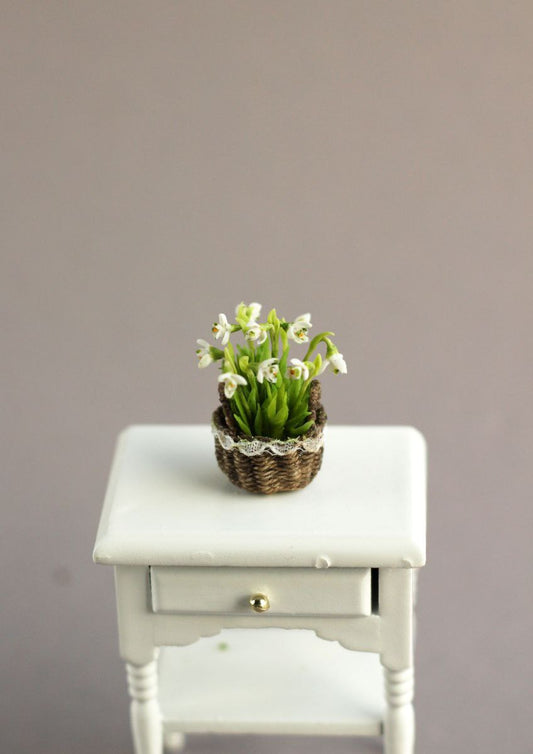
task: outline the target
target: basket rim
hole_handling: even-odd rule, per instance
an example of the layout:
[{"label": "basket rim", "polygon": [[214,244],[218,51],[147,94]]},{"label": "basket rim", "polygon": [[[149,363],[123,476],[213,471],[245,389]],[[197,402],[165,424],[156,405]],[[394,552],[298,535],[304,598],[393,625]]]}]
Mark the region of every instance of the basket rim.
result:
[{"label": "basket rim", "polygon": [[244,437],[234,439],[228,431],[213,420],[212,425],[212,433],[224,451],[229,452],[235,450],[246,456],[259,456],[265,454],[277,456],[285,456],[299,452],[318,453],[324,444],[324,426],[311,436],[305,436],[283,440],[254,436],[248,439]]}]

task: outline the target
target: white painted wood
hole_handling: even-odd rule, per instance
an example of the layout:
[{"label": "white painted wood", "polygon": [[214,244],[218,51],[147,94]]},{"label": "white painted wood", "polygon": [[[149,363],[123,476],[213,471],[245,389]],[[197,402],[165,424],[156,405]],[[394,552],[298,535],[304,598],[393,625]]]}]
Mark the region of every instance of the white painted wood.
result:
[{"label": "white painted wood", "polygon": [[[255,615],[248,601],[253,594],[262,593],[267,596],[270,604],[267,615],[339,615],[356,616],[371,615],[370,569],[330,569],[290,568],[169,567],[157,566],[150,569],[152,604],[154,612],[171,613],[231,613],[235,615]],[[267,617],[265,612],[257,618]]]},{"label": "white painted wood", "polygon": [[224,630],[219,636],[201,640],[187,648],[162,648],[160,658],[160,701],[165,731],[229,733],[271,733],[327,735],[380,735],[385,708],[382,673],[378,656],[345,650],[337,643],[320,640],[309,631],[285,631],[281,629]]},{"label": "white painted wood", "polygon": [[413,569],[394,569],[384,568],[379,571],[379,590],[381,625],[381,662],[388,668],[392,670],[399,670],[411,666],[413,662]]},{"label": "white painted wood", "polygon": [[203,637],[213,636],[228,628],[278,628],[311,630],[319,637],[327,640],[338,641],[344,648],[367,652],[379,652],[381,648],[380,617],[375,615],[355,618],[340,616],[329,617],[317,616],[272,616],[264,613],[256,616],[246,616],[222,614],[204,614],[200,615],[176,614],[153,614],[153,641],[158,646],[185,646],[194,642]]},{"label": "white painted wood", "polygon": [[[113,467],[94,552],[95,561],[115,565],[120,650],[128,668],[132,729],[136,754],[161,754],[162,740],[182,745],[185,732],[228,732],[375,735],[384,729],[385,754],[413,754],[414,737],[413,688],[413,571],[425,561],[425,446],[417,431],[400,427],[329,427],[324,465],[316,480],[306,490],[268,497],[248,495],[232,487],[217,469],[208,427],[183,427],[133,427],[122,436]],[[257,615],[244,606],[252,592],[266,592],[272,609]],[[379,611],[371,615],[370,568],[379,568]],[[161,646],[160,701],[157,692],[156,655]],[[385,672],[385,684],[380,676],[380,659]]]},{"label": "white painted wood", "polygon": [[413,668],[409,667],[402,670],[390,670],[385,667],[385,683],[387,703],[387,710],[385,718],[384,735],[385,754],[413,754],[414,750],[415,729],[414,712],[412,703],[414,683]]},{"label": "white painted wood", "polygon": [[413,700],[414,679],[413,668],[413,569],[391,569],[385,568],[380,570],[381,660],[384,667],[386,696],[388,705],[384,729],[384,744],[386,754],[413,754],[415,730]]},{"label": "white painted wood", "polygon": [[94,551],[94,559],[99,563],[133,565],[243,566],[336,567],[418,567],[425,563],[425,444],[421,435],[410,427],[369,427],[331,426],[327,428],[323,466],[314,481],[304,490],[269,496],[251,495],[233,486],[216,467],[212,435],[208,426],[135,426],[124,432],[120,439]]},{"label": "white painted wood", "polygon": [[141,566],[115,566],[115,581],[120,650],[121,658],[132,664],[141,665],[150,662],[155,656],[157,644],[154,640],[154,617],[150,607],[149,569]]},{"label": "white painted wood", "polygon": [[158,699],[157,662],[153,661],[144,665],[134,665],[127,663],[128,687],[131,699],[130,712],[130,717],[135,754],[163,754],[163,746],[161,716]]},{"label": "white painted wood", "polygon": [[[374,615],[363,617],[341,616],[272,615],[268,612],[260,614],[252,613],[245,615],[240,614],[178,613],[155,613],[152,609],[148,574],[149,568],[137,566],[115,566],[115,574],[120,650],[121,658],[133,664],[143,664],[152,660],[157,647],[168,645],[187,645],[204,636],[212,636],[227,628],[278,627],[296,629],[312,629],[319,637],[338,641],[347,648],[376,652],[380,651],[380,618]],[[313,574],[318,572],[310,569]]]}]

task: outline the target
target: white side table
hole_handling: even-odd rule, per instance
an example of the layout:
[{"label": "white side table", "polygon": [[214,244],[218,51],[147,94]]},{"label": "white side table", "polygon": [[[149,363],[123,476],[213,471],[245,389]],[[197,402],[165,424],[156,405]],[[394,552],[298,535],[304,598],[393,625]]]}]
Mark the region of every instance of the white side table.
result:
[{"label": "white side table", "polygon": [[94,551],[94,561],[115,567],[121,657],[126,661],[131,701],[131,722],[136,754],[161,754],[164,742],[179,743],[187,732],[336,735],[383,735],[386,754],[412,754],[414,745],[412,624],[413,576],[425,560],[426,462],[424,438],[409,427],[327,427],[323,467],[314,481],[303,491],[267,496],[250,495],[233,487],[217,468],[210,429],[206,426],[139,426],[128,429],[120,436]]}]

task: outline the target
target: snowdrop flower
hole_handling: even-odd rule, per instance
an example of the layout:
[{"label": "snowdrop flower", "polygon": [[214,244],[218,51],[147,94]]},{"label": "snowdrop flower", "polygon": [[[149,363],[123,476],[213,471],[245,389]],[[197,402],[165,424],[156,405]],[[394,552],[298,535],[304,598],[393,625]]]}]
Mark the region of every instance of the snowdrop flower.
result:
[{"label": "snowdrop flower", "polygon": [[272,383],[276,382],[279,372],[279,360],[275,358],[270,358],[260,363],[258,368],[257,377],[257,381],[262,384],[265,378]]},{"label": "snowdrop flower", "polygon": [[236,317],[244,317],[248,316],[250,323],[255,322],[260,315],[262,307],[262,305],[256,302],[253,302],[247,306],[243,301],[236,307],[235,311]]},{"label": "snowdrop flower", "polygon": [[309,376],[309,370],[306,364],[298,359],[294,358],[290,360],[291,365],[288,369],[288,375],[290,379],[300,379],[302,376],[304,380],[307,380]]},{"label": "snowdrop flower", "polygon": [[298,316],[290,325],[287,330],[287,334],[289,338],[299,343],[303,343],[309,340],[307,335],[308,329],[312,327],[311,320],[310,322],[311,315],[309,313]]},{"label": "snowdrop flower", "polygon": [[231,399],[233,396],[239,384],[240,385],[246,385],[247,383],[245,379],[240,375],[231,372],[227,372],[222,374],[218,377],[218,382],[225,382],[224,393],[227,399]]},{"label": "snowdrop flower", "polygon": [[215,322],[212,327],[212,332],[217,340],[222,336],[222,346],[224,346],[228,343],[232,327],[223,313],[220,313],[218,323]]},{"label": "snowdrop flower", "polygon": [[214,361],[213,357],[212,357],[209,344],[203,339],[198,339],[197,342],[200,347],[195,350],[199,360],[198,363],[198,368],[205,368]]},{"label": "snowdrop flower", "polygon": [[246,339],[250,341],[256,341],[260,345],[266,340],[267,336],[266,330],[265,330],[258,324],[252,321],[250,321],[247,326],[244,333]]},{"label": "snowdrop flower", "polygon": [[337,352],[330,354],[328,360],[331,367],[335,374],[341,373],[342,374],[347,374],[347,366],[342,354],[337,351]]},{"label": "snowdrop flower", "polygon": [[253,302],[248,306],[249,312],[250,321],[255,321],[260,315],[262,306],[258,303],[257,302]]}]

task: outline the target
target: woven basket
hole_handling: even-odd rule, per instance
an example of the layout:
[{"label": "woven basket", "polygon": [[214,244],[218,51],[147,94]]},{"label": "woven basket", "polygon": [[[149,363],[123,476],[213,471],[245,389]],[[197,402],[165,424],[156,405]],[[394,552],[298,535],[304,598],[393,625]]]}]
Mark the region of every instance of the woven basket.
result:
[{"label": "woven basket", "polygon": [[[219,467],[235,485],[250,492],[268,494],[297,490],[308,485],[320,469],[323,455],[323,432],[327,417],[323,407],[320,402],[320,383],[315,379],[311,384],[309,408],[315,423],[306,435],[291,441],[274,441],[270,438],[262,437],[249,438],[243,435],[233,417],[229,400],[225,398],[223,385],[219,386],[220,405],[213,414],[213,428],[215,436],[215,452]],[[267,448],[257,453],[254,446],[268,444]]]}]

